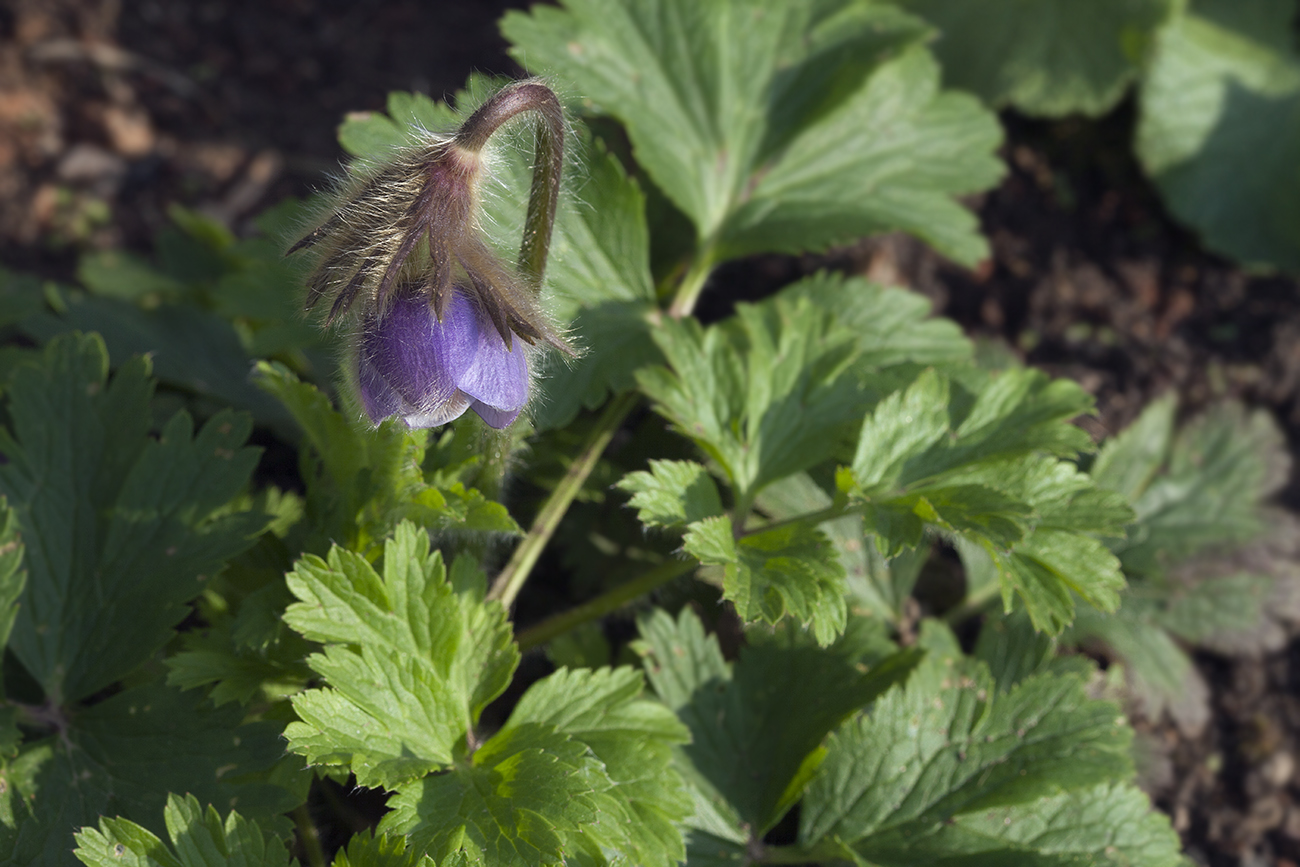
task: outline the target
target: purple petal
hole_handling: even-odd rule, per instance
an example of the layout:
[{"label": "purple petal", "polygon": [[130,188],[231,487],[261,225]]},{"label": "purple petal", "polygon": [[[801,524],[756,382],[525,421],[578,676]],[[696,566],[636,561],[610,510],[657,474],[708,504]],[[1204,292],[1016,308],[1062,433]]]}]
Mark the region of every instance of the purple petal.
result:
[{"label": "purple petal", "polygon": [[[527,402],[529,389],[528,369],[523,341],[515,336],[511,349],[507,349],[499,333],[488,323],[484,323],[480,336],[478,351],[473,360],[457,380],[457,387],[478,402],[503,413],[518,413]],[[491,420],[484,416],[485,421],[492,425]],[[475,411],[484,414],[475,406]]]},{"label": "purple petal", "polygon": [[501,429],[510,425],[519,415],[522,409],[515,409],[511,411],[498,410],[478,400],[473,400],[469,406],[485,423],[494,428]]},{"label": "purple petal", "polygon": [[377,423],[394,414],[400,414],[413,426],[430,426],[447,422],[462,413],[469,402],[458,400],[457,381],[473,362],[482,334],[477,306],[460,291],[454,290],[442,322],[438,321],[424,295],[413,292],[401,292],[384,318],[366,316],[358,352],[358,381],[364,406],[372,421]]}]

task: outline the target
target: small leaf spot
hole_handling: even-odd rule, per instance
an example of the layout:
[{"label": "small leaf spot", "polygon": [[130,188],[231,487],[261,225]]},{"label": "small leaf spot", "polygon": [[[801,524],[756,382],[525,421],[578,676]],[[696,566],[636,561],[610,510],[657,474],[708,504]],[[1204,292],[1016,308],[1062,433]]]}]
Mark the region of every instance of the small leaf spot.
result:
[{"label": "small leaf spot", "polygon": [[118,858],[124,857],[126,853],[126,849],[124,845],[120,843],[116,843],[114,847],[114,856]]},{"label": "small leaf spot", "polygon": [[234,455],[234,451],[220,447],[214,450],[214,455],[219,458],[226,460],[232,459]]}]

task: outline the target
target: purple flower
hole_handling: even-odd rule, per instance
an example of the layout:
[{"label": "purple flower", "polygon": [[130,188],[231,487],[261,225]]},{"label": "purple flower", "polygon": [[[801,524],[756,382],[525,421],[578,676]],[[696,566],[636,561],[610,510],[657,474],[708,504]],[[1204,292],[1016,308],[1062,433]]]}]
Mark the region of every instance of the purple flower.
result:
[{"label": "purple flower", "polygon": [[504,428],[514,421],[528,400],[529,376],[524,342],[514,335],[509,347],[476,296],[458,287],[452,288],[440,320],[426,294],[411,287],[401,287],[387,311],[367,313],[357,345],[357,378],[361,401],[370,420],[376,424],[395,414],[413,428],[433,427],[452,421],[470,408],[493,428]]}]

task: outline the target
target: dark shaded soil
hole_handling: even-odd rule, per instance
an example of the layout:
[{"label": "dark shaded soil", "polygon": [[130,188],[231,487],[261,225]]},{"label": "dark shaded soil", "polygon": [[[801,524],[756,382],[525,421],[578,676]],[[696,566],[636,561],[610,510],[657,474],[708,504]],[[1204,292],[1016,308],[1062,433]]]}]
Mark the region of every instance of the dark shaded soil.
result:
[{"label": "dark shaded soil", "polygon": [[[73,276],[78,251],[116,247],[146,251],[173,203],[204,210],[240,231],[252,214],[287,195],[304,195],[340,164],[333,129],[347,111],[382,109],[388,91],[407,88],[442,96],[457,89],[471,70],[518,75],[494,24],[503,9],[523,3],[318,0],[137,0],[10,0],[0,11],[0,264],[65,280]],[[1006,182],[976,202],[994,256],[976,271],[955,268],[903,236],[878,239],[817,259],[766,258],[725,268],[701,312],[722,311],[736,298],[760,296],[805,271],[827,263],[921,291],[974,334],[1001,342],[1027,361],[1081,382],[1099,401],[1094,434],[1122,429],[1152,397],[1174,388],[1189,413],[1221,397],[1236,397],[1274,412],[1295,452],[1300,443],[1300,294],[1295,280],[1246,274],[1200,248],[1196,238],[1172,222],[1131,156],[1132,109],[1125,106],[1103,121],[1043,123],[1007,116]],[[1289,641],[1282,649],[1239,659],[1202,652],[1197,665],[1211,692],[1212,719],[1197,733],[1164,721],[1141,723],[1149,787],[1200,862],[1214,864],[1300,864],[1300,643]],[[1300,483],[1294,470],[1279,495],[1286,507],[1300,509]],[[331,784],[313,804],[335,803],[344,791]]]}]

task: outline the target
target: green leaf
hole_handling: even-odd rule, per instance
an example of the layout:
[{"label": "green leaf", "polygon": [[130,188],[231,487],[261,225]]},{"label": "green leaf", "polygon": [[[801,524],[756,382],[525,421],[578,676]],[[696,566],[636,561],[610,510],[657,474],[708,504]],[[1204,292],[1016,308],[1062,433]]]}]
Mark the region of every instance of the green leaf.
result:
[{"label": "green leaf", "polygon": [[6,647],[18,614],[19,602],[26,584],[27,574],[23,567],[25,552],[17,512],[0,496],[0,647]]},{"label": "green leaf", "polygon": [[1028,115],[1058,117],[1074,113],[1097,117],[1113,108],[1135,77],[1157,27],[1167,18],[1173,4],[1170,0],[1094,0],[1086,5],[1064,0],[994,0],[975,6],[962,0],[902,0],[900,5],[935,25],[940,35],[933,48],[943,66],[945,84],[974,92],[994,107],[1012,106]]},{"label": "green leaf", "polygon": [[[154,684],[126,690],[62,720],[64,731],[26,744],[19,756],[0,771],[9,784],[0,797],[0,863],[11,865],[74,865],[72,830],[94,823],[100,815],[115,815],[139,824],[153,834],[162,833],[163,808],[168,791],[188,792],[205,802],[229,806],[236,802],[251,820],[268,821],[299,803],[297,796],[267,781],[266,772],[284,756],[279,726],[268,722],[241,724],[243,711],[234,707],[212,710],[201,697]],[[117,838],[124,844],[145,839],[137,833]]]},{"label": "green leaf", "polygon": [[9,460],[0,469],[0,487],[20,517],[31,579],[24,590],[9,647],[55,702],[75,701],[119,680],[166,643],[207,580],[227,560],[250,546],[266,523],[263,515],[251,512],[221,513],[248,482],[259,452],[242,446],[251,426],[248,417],[220,412],[194,437],[189,417],[182,412],[171,419],[156,442],[148,438],[150,384],[147,361],[128,362],[109,383],[104,343],[94,336],[71,335],[55,339],[45,351],[43,364],[20,367],[11,383],[9,407],[13,432],[0,433],[0,448]]},{"label": "green leaf", "polygon": [[483,602],[480,593],[457,589],[470,581],[449,579],[440,552],[430,553],[426,534],[405,522],[385,545],[382,575],[361,556],[335,546],[326,561],[308,554],[287,577],[289,588],[299,600],[284,613],[285,622],[309,639],[327,645],[307,661],[329,686],[296,695],[292,702],[301,720],[285,729],[290,748],[314,764],[343,765],[356,774],[359,785],[391,787],[451,764],[465,747],[466,737],[484,707],[507,687],[519,658],[500,604]]},{"label": "green leaf", "polygon": [[908,867],[918,863],[941,864],[945,867],[979,867],[990,864],[1020,864],[1038,867],[1070,867],[1083,863],[1103,865],[1155,867],[1178,867],[1185,864],[1178,835],[1170,827],[1168,818],[1152,809],[1146,795],[1132,785],[1104,784],[1087,789],[1045,797],[1033,802],[962,815],[918,840],[900,831],[855,846],[857,853],[882,867]]},{"label": "green leaf", "polygon": [[470,762],[459,762],[448,772],[402,785],[388,803],[390,810],[381,821],[379,831],[407,835],[413,850],[426,852],[439,862],[463,851],[469,859],[503,867],[531,867],[563,863],[566,857],[580,853],[599,858],[599,849],[592,853],[583,834],[590,828],[598,841],[620,829],[591,828],[600,820],[631,821],[606,794],[614,785],[598,760],[582,742],[537,724],[525,724],[498,733],[475,751]]},{"label": "green leaf", "polygon": [[161,381],[187,392],[216,399],[221,403],[251,412],[259,422],[283,430],[289,423],[283,409],[248,382],[248,372],[252,361],[231,324],[219,316],[191,304],[164,304],[148,311],[116,299],[74,294],[60,314],[42,313],[25,319],[20,326],[27,335],[42,343],[52,342],[60,335],[75,330],[100,333],[115,367],[120,369],[137,356],[149,356],[153,372]]},{"label": "green leaf", "polygon": [[88,290],[99,295],[129,301],[135,301],[151,295],[155,301],[164,298],[172,300],[183,294],[184,288],[179,282],[156,269],[141,257],[122,251],[111,250],[91,253],[82,256],[78,264],[77,278]]},{"label": "green leaf", "polygon": [[1037,628],[1057,633],[1074,617],[1073,593],[1106,610],[1114,610],[1124,583],[1117,560],[1095,536],[1120,537],[1133,515],[1119,494],[1097,490],[1091,478],[1061,459],[1091,446],[1087,435],[1068,420],[1090,409],[1091,399],[1072,383],[1053,381],[1037,371],[1009,370],[977,386],[975,395],[935,370],[923,371],[909,387],[880,401],[863,423],[852,469],[839,472],[838,487],[864,515],[866,530],[876,534],[880,553],[891,558],[922,543],[928,526],[984,549],[1001,586],[1005,606],[1009,612],[1013,595],[1021,596]]},{"label": "green leaf", "polygon": [[1039,671],[1049,663],[1056,649],[1056,642],[1050,637],[1034,629],[1027,615],[1018,612],[1009,616],[986,618],[979,635],[973,656],[986,664],[999,690],[1004,693],[1021,681]]},{"label": "green leaf", "polygon": [[1140,524],[1127,543],[1117,548],[1125,570],[1133,574],[1153,575],[1207,547],[1247,541],[1262,532],[1260,503],[1286,477],[1281,468],[1285,453],[1280,431],[1265,411],[1247,412],[1238,404],[1223,404],[1181,429],[1169,453],[1167,471],[1151,482],[1133,504]]},{"label": "green leaf", "polygon": [[738,304],[736,319],[703,330],[694,320],[664,322],[653,334],[669,365],[644,368],[636,372],[640,388],[655,401],[655,408],[716,460],[744,503],[750,500],[766,483],[814,465],[831,456],[862,411],[865,398],[847,369],[854,357],[853,335],[836,324],[833,316],[797,294],[782,294],[756,305]]},{"label": "green leaf", "polygon": [[165,819],[172,846],[170,850],[154,835],[129,820],[100,818],[99,829],[84,828],[74,836],[79,847],[74,854],[89,867],[116,867],[121,864],[160,867],[288,867],[292,861],[285,843],[232,810],[224,822],[211,804],[205,812],[192,794],[182,798],[173,794],[168,796]]},{"label": "green leaf", "polygon": [[673,527],[692,523],[721,514],[723,510],[717,487],[701,465],[690,461],[662,461],[650,460],[651,472],[636,472],[628,474],[616,486],[633,494],[629,505],[638,510],[638,519],[647,526]]},{"label": "green leaf", "polygon": [[1254,266],[1276,266],[1293,272],[1300,269],[1300,182],[1294,171],[1294,155],[1300,147],[1300,60],[1288,35],[1296,10],[1293,0],[1190,0],[1184,13],[1174,18],[1159,34],[1142,89],[1136,147],[1139,158],[1156,183],[1174,215],[1197,231],[1208,248]]},{"label": "green leaf", "polygon": [[916,21],[882,5],[841,11],[784,0],[698,4],[680,0],[644,0],[630,4],[604,0],[568,0],[563,10],[538,6],[531,14],[509,13],[501,25],[519,61],[567,79],[601,111],[625,123],[637,159],[672,202],[694,222],[700,241],[723,259],[758,251],[819,249],[860,235],[900,228],[917,234],[954,258],[971,262],[986,254],[972,217],[950,198],[992,185],[1001,169],[991,154],[1000,137],[996,121],[969,97],[938,93],[936,64],[916,43],[924,34]]},{"label": "green leaf", "polygon": [[1105,441],[1091,469],[1091,473],[1098,486],[1122,494],[1131,501],[1135,501],[1145,491],[1165,462],[1173,436],[1174,415],[1177,405],[1177,396],[1171,393],[1149,404],[1134,422],[1119,435]]},{"label": "green leaf", "polygon": [[844,572],[836,552],[822,531],[795,524],[747,534],[738,539],[734,539],[730,517],[720,516],[696,522],[688,527],[684,542],[685,551],[707,565],[725,566],[723,596],[735,604],[737,613],[746,622],[762,621],[775,624],[788,615],[812,629],[820,644],[830,644],[844,629],[848,612],[844,597]]},{"label": "green leaf", "polygon": [[[368,830],[353,835],[348,841],[346,848],[336,854],[331,867],[434,867],[433,860],[408,847],[403,836],[374,835]],[[443,862],[450,866],[455,860]]]},{"label": "green leaf", "polygon": [[600,829],[588,828],[582,832],[594,841],[603,836],[600,849],[617,852],[631,863],[673,867],[686,856],[678,823],[691,813],[691,802],[672,763],[672,747],[690,740],[689,732],[665,704],[639,697],[644,684],[641,671],[627,667],[612,669],[560,671],[530,687],[512,713],[505,730],[532,724],[544,725],[585,744],[602,764],[614,786],[605,793],[618,801],[630,821],[620,824],[602,820]]},{"label": "green leaf", "polygon": [[1128,779],[1133,774],[1128,745],[1132,735],[1115,705],[1087,699],[1082,675],[1040,675],[1028,678],[1004,693],[998,693],[982,664],[930,656],[905,684],[878,699],[869,714],[847,723],[831,737],[819,774],[809,787],[801,816],[800,840],[805,846],[832,840],[866,862],[896,864],[904,841],[925,841],[963,821],[975,820],[993,810],[1032,804],[1040,799]]},{"label": "green leaf", "polygon": [[806,297],[816,305],[833,314],[838,324],[857,336],[859,354],[857,363],[865,368],[883,368],[907,363],[933,365],[968,360],[972,355],[972,344],[952,319],[931,316],[932,306],[929,300],[919,293],[901,288],[887,288],[864,280],[830,272],[820,272],[782,290],[783,294]]},{"label": "green leaf", "polygon": [[299,459],[308,490],[308,511],[315,517],[315,537],[308,545],[323,551],[330,540],[346,540],[349,546],[361,550],[378,543],[403,520],[413,520],[432,530],[450,530],[519,535],[523,533],[504,506],[455,481],[440,487],[428,483],[421,469],[425,454],[426,432],[409,430],[400,421],[391,420],[373,430],[351,422],[331,405],[328,397],[314,386],[300,381],[292,372],[278,363],[258,362],[255,383],[281,401],[302,430],[306,442]]},{"label": "green leaf", "polygon": [[692,740],[683,750],[700,797],[723,803],[722,810],[747,823],[757,838],[773,826],[797,799],[823,754],[817,749],[826,733],[901,678],[916,663],[915,653],[896,654],[867,672],[854,661],[850,647],[817,648],[795,629],[783,629],[767,639],[754,631],[755,643],[743,649],[732,673],[725,669],[713,639],[705,639],[698,619],[685,608],[675,623],[661,611],[641,620],[642,638],[636,649],[644,658],[651,683],[691,730]]}]

